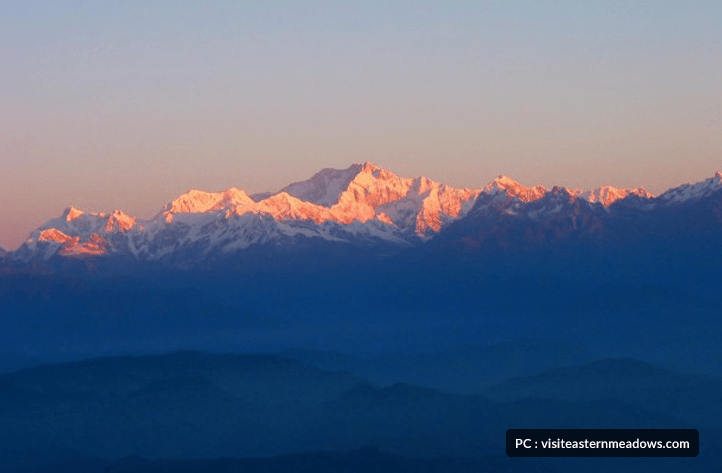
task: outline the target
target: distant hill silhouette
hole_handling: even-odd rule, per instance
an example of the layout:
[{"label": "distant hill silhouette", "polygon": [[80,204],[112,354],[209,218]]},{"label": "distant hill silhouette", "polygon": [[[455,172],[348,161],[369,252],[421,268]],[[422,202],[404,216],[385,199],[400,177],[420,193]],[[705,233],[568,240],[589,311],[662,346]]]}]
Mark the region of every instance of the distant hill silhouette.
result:
[{"label": "distant hill silhouette", "polygon": [[482,391],[483,395],[499,400],[506,401],[531,398],[570,401],[616,400],[645,409],[668,414],[695,425],[715,427],[722,425],[722,403],[717,401],[722,398],[722,378],[712,376],[680,373],[660,366],[631,359],[610,359],[592,362],[584,365],[561,368],[536,375],[511,379]]}]

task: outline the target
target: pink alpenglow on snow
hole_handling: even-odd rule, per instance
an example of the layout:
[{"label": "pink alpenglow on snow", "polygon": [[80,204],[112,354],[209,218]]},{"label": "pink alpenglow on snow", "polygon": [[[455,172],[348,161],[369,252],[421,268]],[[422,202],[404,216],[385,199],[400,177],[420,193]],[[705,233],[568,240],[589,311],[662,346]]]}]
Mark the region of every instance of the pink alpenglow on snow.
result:
[{"label": "pink alpenglow on snow", "polygon": [[[423,177],[403,178],[367,162],[341,170],[324,169],[307,180],[293,183],[274,193],[257,194],[253,197],[236,187],[219,192],[191,190],[169,203],[152,219],[141,221],[117,209],[110,214],[84,212],[72,207],[67,208],[60,218],[50,220],[30,234],[25,243],[9,256],[19,260],[49,259],[56,255],[69,256],[124,255],[139,259],[156,260],[184,249],[191,249],[202,256],[211,252],[225,253],[287,238],[306,237],[340,242],[379,241],[402,245],[430,240],[451,223],[466,216],[482,196],[490,197],[491,206],[516,201],[520,206],[533,203],[549,195],[562,193],[572,200],[583,199],[606,210],[620,199],[635,196],[644,200],[647,206],[670,205],[702,197],[722,188],[722,173],[697,184],[687,184],[668,191],[657,198],[643,189],[619,189],[606,185],[590,191],[571,190],[556,187],[550,191],[541,186],[527,187],[506,176],[500,176],[479,189],[454,188]],[[504,211],[509,215],[518,215],[514,207]],[[543,210],[535,209],[535,218]]]}]

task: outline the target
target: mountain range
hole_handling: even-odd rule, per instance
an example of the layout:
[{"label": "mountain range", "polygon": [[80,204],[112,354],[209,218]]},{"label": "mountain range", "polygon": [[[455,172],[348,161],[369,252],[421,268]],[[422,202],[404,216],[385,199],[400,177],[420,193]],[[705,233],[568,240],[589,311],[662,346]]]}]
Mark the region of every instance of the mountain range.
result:
[{"label": "mountain range", "polygon": [[[0,321],[0,341],[7,352],[36,357],[166,350],[183,348],[269,351],[304,348],[370,354],[392,348],[401,352],[414,349],[450,352],[460,345],[495,344],[543,338],[601,351],[605,356],[628,356],[711,373],[721,373],[717,340],[722,230],[722,174],[654,196],[644,190],[604,187],[591,191],[524,186],[502,175],[480,189],[455,189],[424,178],[404,179],[366,162],[341,170],[327,169],[274,193],[250,195],[236,188],[218,192],[189,191],[166,205],[150,220],[137,219],[118,210],[102,215],[71,208],[34,231],[23,245],[0,260],[0,304],[6,315]],[[401,358],[381,372],[377,364],[364,362],[360,372],[430,385],[478,389],[458,381],[462,376],[444,380],[444,370],[409,370]],[[498,380],[493,369],[479,374]],[[422,356],[409,365],[422,366]]]},{"label": "mountain range", "polygon": [[[340,170],[327,169],[274,193],[248,194],[236,188],[220,192],[189,191],[163,207],[155,217],[144,221],[120,211],[94,214],[71,208],[31,233],[25,244],[0,259],[0,465],[11,472],[84,471],[512,471],[719,471],[720,413],[722,321],[719,316],[722,257],[722,174],[654,196],[644,190],[603,187],[592,191],[524,186],[502,175],[480,189],[455,189],[424,178],[405,179],[367,163]],[[508,428],[698,428],[703,440],[698,459],[564,459],[517,462],[504,456],[504,435]]]},{"label": "mountain range", "polygon": [[[217,260],[252,247],[313,241],[404,248],[423,244],[448,233],[464,246],[471,248],[483,246],[489,238],[508,247],[516,237],[523,246],[545,238],[544,234],[557,239],[573,232],[592,236],[609,231],[630,232],[641,229],[614,229],[615,224],[635,217],[640,222],[654,214],[667,214],[686,204],[722,195],[722,173],[696,184],[685,184],[655,197],[644,189],[618,189],[607,185],[585,192],[556,186],[548,190],[540,186],[526,187],[505,176],[500,176],[479,189],[454,188],[423,177],[407,179],[365,162],[342,170],[323,169],[308,180],[292,183],[278,192],[249,195],[236,187],[218,192],[190,190],[164,206],[156,216],[148,220],[133,217],[120,210],[107,213],[90,213],[69,206],[59,218],[51,219],[34,231],[18,249],[7,254],[9,262],[22,263],[95,257],[119,257],[143,261],[154,261],[179,266],[192,266],[202,261]],[[526,227],[515,232],[520,223]]]}]

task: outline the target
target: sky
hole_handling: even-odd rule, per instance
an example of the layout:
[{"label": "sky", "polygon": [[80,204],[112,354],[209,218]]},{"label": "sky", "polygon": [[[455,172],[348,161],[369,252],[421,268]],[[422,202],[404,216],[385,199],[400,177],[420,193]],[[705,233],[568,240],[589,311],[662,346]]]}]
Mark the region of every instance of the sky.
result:
[{"label": "sky", "polygon": [[0,247],[17,248],[30,231],[71,205],[89,211],[123,210],[133,216],[149,218],[187,189],[219,190],[235,186],[251,193],[277,190],[291,182],[306,179],[324,167],[343,168],[368,160],[403,177],[425,176],[452,186],[478,188],[502,173],[524,184],[561,185],[576,188],[644,186],[655,194],[682,183],[701,181],[722,169],[722,1],[674,1],[362,1],[112,1],[0,1]]}]

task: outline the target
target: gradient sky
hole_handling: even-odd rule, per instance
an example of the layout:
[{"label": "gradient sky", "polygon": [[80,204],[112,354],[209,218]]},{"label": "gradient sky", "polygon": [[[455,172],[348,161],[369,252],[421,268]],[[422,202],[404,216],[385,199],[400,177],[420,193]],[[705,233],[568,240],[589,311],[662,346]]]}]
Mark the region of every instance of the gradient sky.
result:
[{"label": "gradient sky", "polygon": [[722,2],[537,1],[216,1],[208,5],[187,1],[0,2],[0,246],[12,250],[41,222],[58,216],[68,204],[93,212],[120,209],[144,219],[153,216],[164,204],[189,188],[217,190],[235,186],[253,192],[275,190],[327,167],[344,168],[355,162],[371,161],[404,177],[423,175],[454,186],[479,187],[503,172],[523,183],[589,188],[607,183],[619,187],[644,186],[654,192],[707,178],[722,167]]}]

